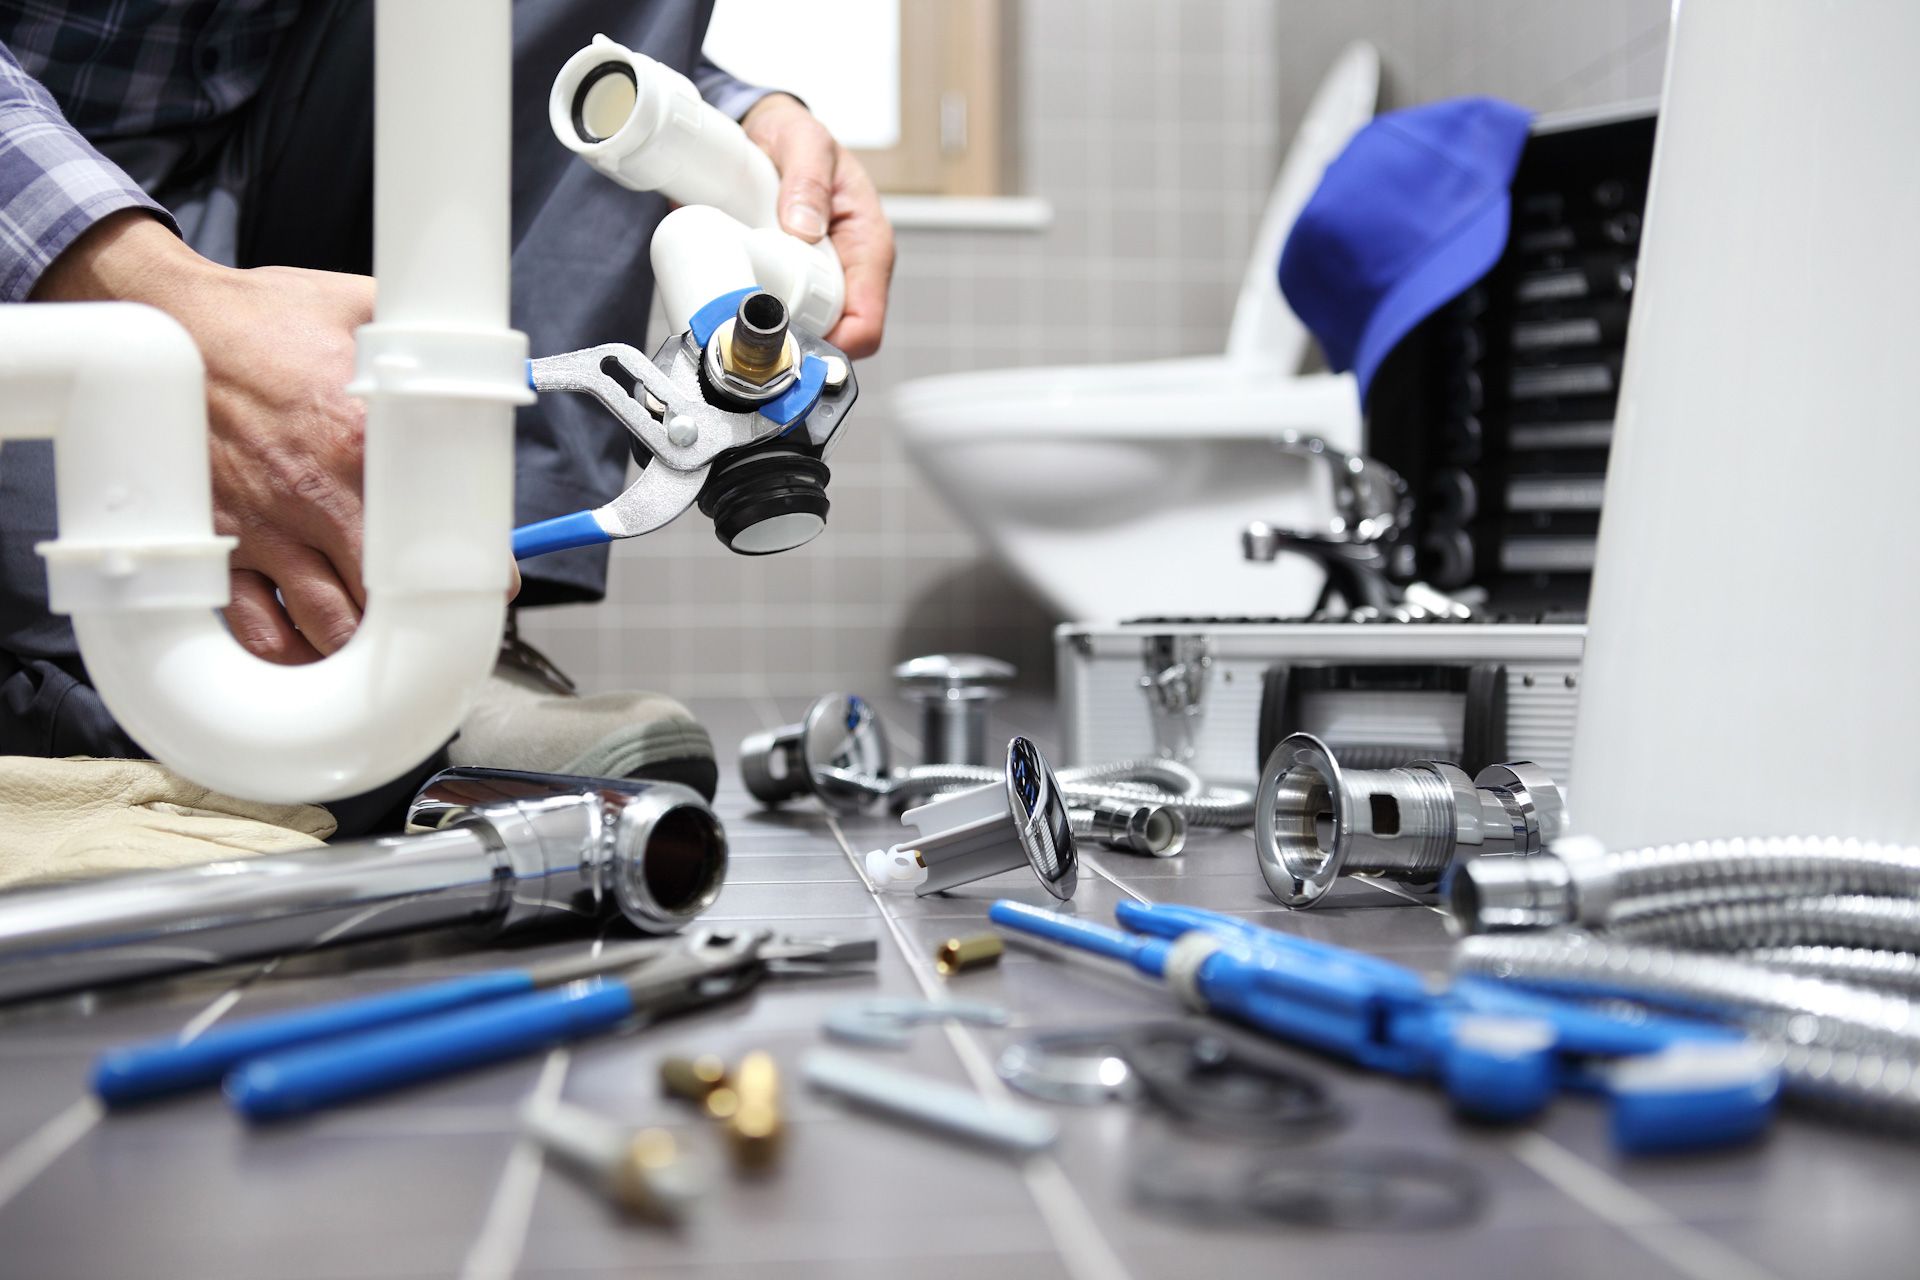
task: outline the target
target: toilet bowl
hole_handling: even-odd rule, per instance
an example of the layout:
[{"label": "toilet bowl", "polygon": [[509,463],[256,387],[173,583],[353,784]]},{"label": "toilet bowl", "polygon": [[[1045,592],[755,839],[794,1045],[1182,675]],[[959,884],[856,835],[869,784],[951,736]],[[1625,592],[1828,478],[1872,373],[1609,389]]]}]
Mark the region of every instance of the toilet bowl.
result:
[{"label": "toilet bowl", "polygon": [[1322,571],[1300,556],[1259,564],[1242,558],[1241,532],[1256,519],[1283,527],[1324,528],[1335,514],[1327,462],[1281,451],[1274,443],[1284,433],[1316,435],[1344,452],[1361,447],[1361,413],[1356,385],[1349,374],[1300,374],[1311,339],[1279,293],[1276,275],[1281,245],[1325,168],[1373,113],[1379,78],[1378,54],[1358,42],[1342,52],[1319,89],[1288,154],[1261,222],[1223,354],[1137,363],[997,370],[914,379],[896,388],[890,404],[909,456],[935,489],[1015,575],[1066,617],[1082,621],[1178,615],[1296,615],[1312,609],[1323,582]]}]

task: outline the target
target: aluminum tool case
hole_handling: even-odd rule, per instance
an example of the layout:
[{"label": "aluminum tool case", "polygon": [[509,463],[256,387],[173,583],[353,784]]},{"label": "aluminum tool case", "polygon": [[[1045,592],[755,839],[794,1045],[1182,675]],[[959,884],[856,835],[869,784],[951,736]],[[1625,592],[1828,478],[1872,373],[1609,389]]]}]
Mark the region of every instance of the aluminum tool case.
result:
[{"label": "aluminum tool case", "polygon": [[1212,782],[1251,785],[1268,750],[1287,733],[1304,729],[1324,737],[1343,761],[1356,767],[1385,767],[1424,757],[1456,761],[1472,772],[1492,762],[1531,759],[1567,788],[1586,626],[1565,622],[1369,623],[1233,619],[1159,619],[1112,624],[1062,624],[1055,632],[1064,765],[1164,754],[1183,759]]}]

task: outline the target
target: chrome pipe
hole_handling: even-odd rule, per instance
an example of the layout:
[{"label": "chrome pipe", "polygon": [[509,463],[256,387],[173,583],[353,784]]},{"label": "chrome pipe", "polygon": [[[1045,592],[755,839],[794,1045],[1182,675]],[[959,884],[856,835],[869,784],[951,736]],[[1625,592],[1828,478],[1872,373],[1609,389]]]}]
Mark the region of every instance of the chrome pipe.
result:
[{"label": "chrome pipe", "polygon": [[564,919],[625,919],[645,933],[670,933],[708,909],[724,881],[727,845],[720,823],[699,795],[679,785],[454,768],[430,778],[409,808],[410,834],[0,895],[0,1002],[430,928],[465,927],[499,933]]}]

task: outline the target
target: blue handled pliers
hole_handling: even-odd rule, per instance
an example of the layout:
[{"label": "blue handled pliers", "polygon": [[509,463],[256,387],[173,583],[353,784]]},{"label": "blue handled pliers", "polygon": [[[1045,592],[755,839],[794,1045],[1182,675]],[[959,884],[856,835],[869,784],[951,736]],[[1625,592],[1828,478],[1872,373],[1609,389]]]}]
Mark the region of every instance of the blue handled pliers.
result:
[{"label": "blue handled pliers", "polygon": [[1248,921],[1186,906],[1121,901],[1115,911],[1125,931],[1005,900],[992,906],[989,918],[1004,927],[1122,960],[1172,986],[1190,1006],[1376,1070],[1441,1081],[1456,1109],[1476,1119],[1514,1121],[1533,1116],[1564,1088],[1595,1093],[1610,1099],[1614,1143],[1624,1151],[1639,1152],[1704,1148],[1749,1140],[1769,1124],[1780,1091],[1779,1075],[1737,1031],[1692,1019],[1613,1010],[1466,976],[1438,988],[1419,973],[1375,956],[1262,928]]},{"label": "blue handled pliers", "polygon": [[836,973],[873,962],[876,948],[872,939],[779,939],[770,932],[707,929],[669,939],[608,950],[600,955],[533,968],[498,971],[233,1023],[189,1041],[165,1039],[108,1051],[95,1065],[94,1090],[110,1106],[142,1101],[222,1081],[231,1104],[250,1120],[271,1119],[314,1111],[336,1103],[533,1051],[629,1023],[649,1023],[686,1009],[741,995],[771,972]]}]

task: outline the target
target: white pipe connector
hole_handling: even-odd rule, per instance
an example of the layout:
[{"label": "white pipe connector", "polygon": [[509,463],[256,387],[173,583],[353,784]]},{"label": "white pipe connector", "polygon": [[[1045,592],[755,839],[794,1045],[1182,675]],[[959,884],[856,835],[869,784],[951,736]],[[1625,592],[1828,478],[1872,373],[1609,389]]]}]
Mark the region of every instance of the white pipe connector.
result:
[{"label": "white pipe connector", "polygon": [[[420,764],[451,736],[496,659],[509,580],[514,406],[532,401],[525,377],[526,338],[507,327],[510,0],[381,0],[376,13],[376,323],[360,330],[354,393],[366,401],[364,621],[344,649],[312,666],[277,666],[246,653],[213,612],[229,603],[228,539],[213,534],[203,359],[188,332],[159,311],[131,304],[31,304],[0,307],[0,438],[53,438],[59,537],[43,546],[53,610],[71,615],[82,656],[102,699],[129,734],[159,760],[198,783],[267,802],[333,800],[373,788]],[[467,103],[462,130],[443,129],[447,102]]]},{"label": "white pipe connector", "polygon": [[[755,284],[784,300],[795,323],[811,333],[826,334],[841,317],[845,285],[837,255],[826,239],[811,245],[780,231],[776,205],[780,179],[770,159],[728,117],[703,100],[689,78],[600,34],[562,66],[549,97],[549,118],[555,137],[600,173],[630,190],[660,193],[682,207],[663,220],[652,246],[652,262],[668,320],[683,330],[692,312],[722,293]],[[737,277],[743,255],[753,276],[703,294],[715,280]]]}]

